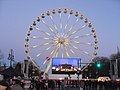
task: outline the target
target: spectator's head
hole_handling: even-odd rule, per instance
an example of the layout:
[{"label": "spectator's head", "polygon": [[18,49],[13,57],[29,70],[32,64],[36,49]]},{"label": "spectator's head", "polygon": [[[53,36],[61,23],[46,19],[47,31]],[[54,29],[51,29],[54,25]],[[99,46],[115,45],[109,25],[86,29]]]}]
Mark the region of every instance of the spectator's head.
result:
[{"label": "spectator's head", "polygon": [[7,87],[9,85],[8,82],[5,81],[5,80],[1,80],[3,81],[0,81],[0,85]]}]

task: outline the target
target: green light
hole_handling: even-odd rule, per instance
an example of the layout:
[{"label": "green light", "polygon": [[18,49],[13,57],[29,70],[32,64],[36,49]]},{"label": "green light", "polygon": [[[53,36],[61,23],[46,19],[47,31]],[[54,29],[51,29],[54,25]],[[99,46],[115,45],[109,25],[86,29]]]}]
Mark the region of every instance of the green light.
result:
[{"label": "green light", "polygon": [[100,68],[101,66],[101,64],[99,63],[97,63],[97,67]]}]

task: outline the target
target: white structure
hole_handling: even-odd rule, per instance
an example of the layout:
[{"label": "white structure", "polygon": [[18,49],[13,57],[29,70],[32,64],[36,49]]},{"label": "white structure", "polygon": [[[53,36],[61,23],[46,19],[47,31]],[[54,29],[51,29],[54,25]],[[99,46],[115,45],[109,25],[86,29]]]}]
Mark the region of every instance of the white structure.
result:
[{"label": "white structure", "polygon": [[[58,79],[60,80],[64,79],[68,77],[68,79],[70,79],[68,75],[69,74],[49,74],[48,77],[48,79]],[[71,74],[70,76],[72,81],[73,80],[78,80],[77,76],[78,78],[77,74]],[[79,75],[79,79],[82,79],[82,75]],[[42,77],[45,79],[45,76]]]},{"label": "white structure", "polygon": [[22,69],[22,73],[23,73],[25,77],[28,77],[28,73],[29,65],[29,61],[28,60],[24,60],[24,61],[21,65]]},{"label": "white structure", "polygon": [[111,75],[111,79],[115,80],[116,79],[118,78],[118,60],[117,59],[115,60],[111,60],[110,64],[111,66],[110,65],[111,69],[110,73]]},{"label": "white structure", "polygon": [[120,52],[118,46],[117,48],[117,58],[115,60],[111,60],[110,63],[110,71],[111,79],[116,80],[114,79],[118,79],[119,67],[119,63],[118,62],[120,59]]}]

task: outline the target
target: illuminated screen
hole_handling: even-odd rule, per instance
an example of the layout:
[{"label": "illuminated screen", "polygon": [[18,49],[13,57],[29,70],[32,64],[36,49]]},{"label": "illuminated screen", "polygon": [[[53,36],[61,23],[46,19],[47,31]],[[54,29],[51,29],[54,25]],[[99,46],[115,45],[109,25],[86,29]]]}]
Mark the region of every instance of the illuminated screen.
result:
[{"label": "illuminated screen", "polygon": [[80,66],[81,62],[81,59],[79,58],[52,58],[52,74],[75,74]]}]

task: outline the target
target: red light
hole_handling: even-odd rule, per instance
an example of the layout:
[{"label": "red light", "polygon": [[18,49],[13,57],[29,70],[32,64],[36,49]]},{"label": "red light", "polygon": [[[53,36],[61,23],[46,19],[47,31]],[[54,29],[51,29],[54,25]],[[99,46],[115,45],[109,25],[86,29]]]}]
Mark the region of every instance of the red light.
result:
[{"label": "red light", "polygon": [[46,57],[46,60],[49,61],[51,59],[48,57]]}]

